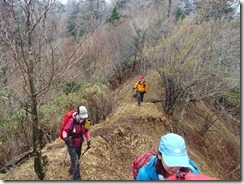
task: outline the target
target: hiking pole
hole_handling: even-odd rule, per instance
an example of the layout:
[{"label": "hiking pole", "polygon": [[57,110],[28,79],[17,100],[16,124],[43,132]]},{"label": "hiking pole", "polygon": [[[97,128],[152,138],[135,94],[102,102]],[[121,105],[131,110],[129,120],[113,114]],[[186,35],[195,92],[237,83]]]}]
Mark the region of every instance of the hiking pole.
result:
[{"label": "hiking pole", "polygon": [[[66,159],[68,154],[68,150],[66,150],[64,159],[62,165],[61,170],[64,171],[64,167],[66,166]],[[62,172],[59,173],[62,174]],[[62,177],[61,175],[60,177]]]},{"label": "hiking pole", "polygon": [[82,154],[82,156],[91,148],[87,147],[86,149]]},{"label": "hiking pole", "polygon": [[66,159],[68,154],[68,150],[66,150],[65,157],[63,163],[64,167],[66,164]]}]

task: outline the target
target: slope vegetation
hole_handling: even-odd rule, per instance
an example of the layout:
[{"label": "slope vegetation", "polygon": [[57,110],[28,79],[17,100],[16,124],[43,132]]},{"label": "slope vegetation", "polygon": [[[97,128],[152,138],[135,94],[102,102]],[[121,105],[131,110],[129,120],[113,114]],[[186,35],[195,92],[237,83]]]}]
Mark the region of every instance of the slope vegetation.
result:
[{"label": "slope vegetation", "polygon": [[[107,117],[105,121],[91,126],[92,149],[88,150],[81,158],[81,176],[83,180],[132,180],[132,171],[131,166],[134,158],[138,155],[149,150],[156,151],[160,137],[165,133],[174,131],[173,126],[174,122],[165,115],[162,110],[162,106],[158,103],[152,103],[153,100],[159,98],[163,91],[158,83],[153,83],[158,80],[158,76],[155,72],[151,72],[145,76],[150,89],[145,96],[145,102],[138,108],[136,101],[132,96],[133,94],[132,88],[137,79],[132,79],[120,87],[114,94],[119,105],[112,115]],[[236,178],[230,174],[223,174],[226,170],[223,160],[223,156],[229,164],[226,167],[235,166],[240,158],[240,142],[239,137],[231,134],[222,122],[217,122],[219,133],[220,131],[226,136],[222,137],[214,133],[207,134],[203,139],[196,131],[202,126],[203,120],[193,113],[194,108],[200,108],[206,111],[210,111],[203,102],[193,107],[189,107],[185,121],[185,125],[181,133],[186,139],[189,156],[198,164],[202,173],[223,180],[238,180],[241,178]],[[53,143],[47,145],[43,150],[43,154],[48,156],[48,165],[45,180],[70,180],[71,177],[68,172],[70,161],[64,142],[60,139],[56,139]],[[36,180],[37,178],[33,169],[33,158],[29,158],[11,169],[8,173],[0,175],[0,179],[5,180]],[[85,150],[87,144],[84,144],[83,151]]]}]

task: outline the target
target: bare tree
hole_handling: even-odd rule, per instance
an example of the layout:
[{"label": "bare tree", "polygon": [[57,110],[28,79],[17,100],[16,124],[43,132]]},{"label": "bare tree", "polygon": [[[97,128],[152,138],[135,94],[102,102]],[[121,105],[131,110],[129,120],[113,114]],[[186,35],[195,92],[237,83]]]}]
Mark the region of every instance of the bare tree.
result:
[{"label": "bare tree", "polygon": [[202,21],[209,21],[211,20],[218,21],[224,18],[227,21],[233,20],[235,17],[240,15],[240,10],[238,11],[239,6],[240,8],[240,1],[236,0],[224,0],[220,1],[204,0],[196,0],[195,3],[195,13],[197,16],[197,20],[201,22]]},{"label": "bare tree", "polygon": [[199,111],[194,111],[196,114],[204,119],[203,127],[199,130],[199,134],[203,136],[205,136],[205,135],[208,131],[214,124],[214,123],[218,121],[219,119],[215,114],[207,113],[202,111],[198,112]]},{"label": "bare tree", "polygon": [[[238,29],[230,30],[230,24],[227,26],[226,22],[219,22],[219,24],[212,24],[212,29],[209,29],[208,24],[195,25],[190,18],[186,21],[183,21],[181,25],[173,29],[169,37],[168,37],[155,47],[148,51],[150,53],[154,53],[154,63],[156,68],[160,75],[165,87],[165,104],[164,108],[169,115],[172,115],[174,109],[181,104],[197,101],[207,98],[220,96],[226,93],[238,85],[240,73],[237,75],[230,75],[231,68],[235,68],[239,71],[238,67],[239,59],[239,50],[236,46],[239,44],[238,33]],[[216,67],[220,61],[222,63],[220,69]],[[228,61],[228,57],[232,62],[228,64],[223,62]],[[231,59],[229,54],[231,51]],[[220,39],[224,37],[225,39]]]},{"label": "bare tree", "polygon": [[13,89],[9,94],[22,105],[20,106],[30,113],[31,120],[30,121],[32,129],[32,139],[34,158],[34,168],[37,175],[40,180],[43,180],[45,176],[46,156],[42,156],[41,145],[41,141],[42,135],[40,129],[39,109],[42,103],[42,98],[50,89],[54,83],[58,81],[60,77],[66,74],[67,68],[69,68],[76,64],[82,57],[87,50],[87,48],[93,44],[93,40],[91,39],[84,45],[85,41],[88,37],[91,38],[91,34],[85,34],[83,38],[72,50],[69,54],[65,54],[62,50],[62,44],[64,40],[60,37],[61,33],[59,29],[61,25],[62,11],[57,1],[53,0],[40,1],[38,0],[30,0],[26,1],[18,0],[11,0],[6,2],[3,8],[4,14],[9,16],[3,16],[1,23],[4,27],[1,32],[1,38],[3,41],[0,46],[2,50],[4,50],[8,58],[8,70],[4,76],[3,80],[11,81],[11,84],[4,84]]},{"label": "bare tree", "polygon": [[170,0],[168,0],[168,12],[167,17],[170,18],[171,11],[172,1]]},{"label": "bare tree", "polygon": [[128,34],[129,28],[128,24],[126,23],[124,23],[119,25],[110,32],[109,41],[109,45],[108,49],[109,57],[110,61],[112,62],[113,70],[118,81],[119,81],[120,84],[124,78],[125,73],[126,75],[126,70],[129,65],[128,65],[130,57],[132,54],[131,46],[130,35]]},{"label": "bare tree", "polygon": [[136,71],[141,73],[144,75],[146,74],[147,64],[148,63],[144,60],[143,53],[143,49],[146,38],[147,31],[149,27],[151,22],[155,19],[155,14],[151,7],[150,9],[151,4],[152,3],[148,2],[136,0],[137,1],[132,1],[128,3],[127,4],[126,8],[124,11],[129,18],[130,31],[128,32],[131,36],[131,45],[133,49],[133,57],[134,55],[133,61],[133,65],[132,72],[134,72],[137,65],[139,67],[139,71]]}]

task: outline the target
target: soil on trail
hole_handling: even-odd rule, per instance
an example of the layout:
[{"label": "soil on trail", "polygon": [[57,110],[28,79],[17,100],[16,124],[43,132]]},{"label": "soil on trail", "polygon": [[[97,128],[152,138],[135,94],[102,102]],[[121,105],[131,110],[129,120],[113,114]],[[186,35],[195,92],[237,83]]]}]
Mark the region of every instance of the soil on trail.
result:
[{"label": "soil on trail", "polygon": [[[150,72],[145,78],[149,86],[149,91],[145,95],[145,101],[138,107],[135,99],[132,97],[133,93],[132,88],[138,78],[135,78],[127,82],[115,91],[116,100],[119,105],[113,114],[107,117],[105,121],[99,124],[92,125],[90,129],[91,133],[92,149],[88,150],[81,158],[81,176],[82,180],[132,180],[132,163],[136,156],[146,151],[156,151],[160,138],[163,134],[173,131],[173,120],[167,118],[162,109],[162,104],[158,103],[152,103],[153,100],[159,99],[163,93],[163,89],[159,84],[153,81],[160,81],[156,72]],[[186,115],[185,126],[181,133],[186,139],[188,153],[190,157],[199,167],[202,173],[221,180],[237,180],[241,178],[234,178],[229,175],[223,175],[224,171],[223,164],[221,166],[221,160],[227,155],[231,156],[227,148],[231,150],[236,149],[235,157],[239,157],[240,143],[239,137],[229,134],[221,122],[219,122],[218,130],[227,135],[221,138],[218,134],[211,134],[205,137],[206,143],[202,142],[201,136],[197,134],[203,123],[202,119],[194,115],[193,109],[189,107],[188,111],[191,112]],[[59,138],[52,143],[47,145],[43,150],[43,155],[47,155],[48,159],[48,165],[45,180],[70,180],[72,179],[68,172],[70,164],[70,160],[64,142]],[[33,158],[30,159],[14,167],[6,174],[1,174],[0,179],[5,180],[37,180],[33,167]],[[199,107],[208,110],[203,102]],[[236,163],[230,163],[231,158],[226,158],[230,165],[234,165]],[[82,153],[85,149],[87,144],[84,141]],[[228,139],[228,145],[223,143]]]}]

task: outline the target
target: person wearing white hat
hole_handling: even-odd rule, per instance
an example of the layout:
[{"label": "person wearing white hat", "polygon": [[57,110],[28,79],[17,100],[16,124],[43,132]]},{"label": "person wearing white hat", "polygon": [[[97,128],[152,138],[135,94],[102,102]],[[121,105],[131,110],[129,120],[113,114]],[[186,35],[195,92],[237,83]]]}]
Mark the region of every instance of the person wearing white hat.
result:
[{"label": "person wearing white hat", "polygon": [[167,180],[168,177],[172,176],[178,171],[182,168],[188,168],[191,172],[195,173],[199,173],[197,168],[193,167],[190,163],[194,163],[195,164],[192,160],[190,160],[188,156],[184,139],[180,135],[173,133],[169,133],[167,134],[162,136],[159,143],[157,155],[153,156],[150,160],[148,164],[139,169],[138,174],[136,180]]},{"label": "person wearing white hat", "polygon": [[73,180],[81,180],[80,173],[80,169],[79,162],[81,154],[82,146],[82,145],[84,141],[83,135],[85,136],[87,143],[87,150],[91,148],[90,132],[89,129],[90,124],[90,120],[86,119],[88,118],[88,112],[85,106],[81,106],[77,107],[77,112],[73,113],[72,118],[71,117],[65,126],[62,134],[68,150],[70,156],[71,162],[69,173],[73,175]]}]

